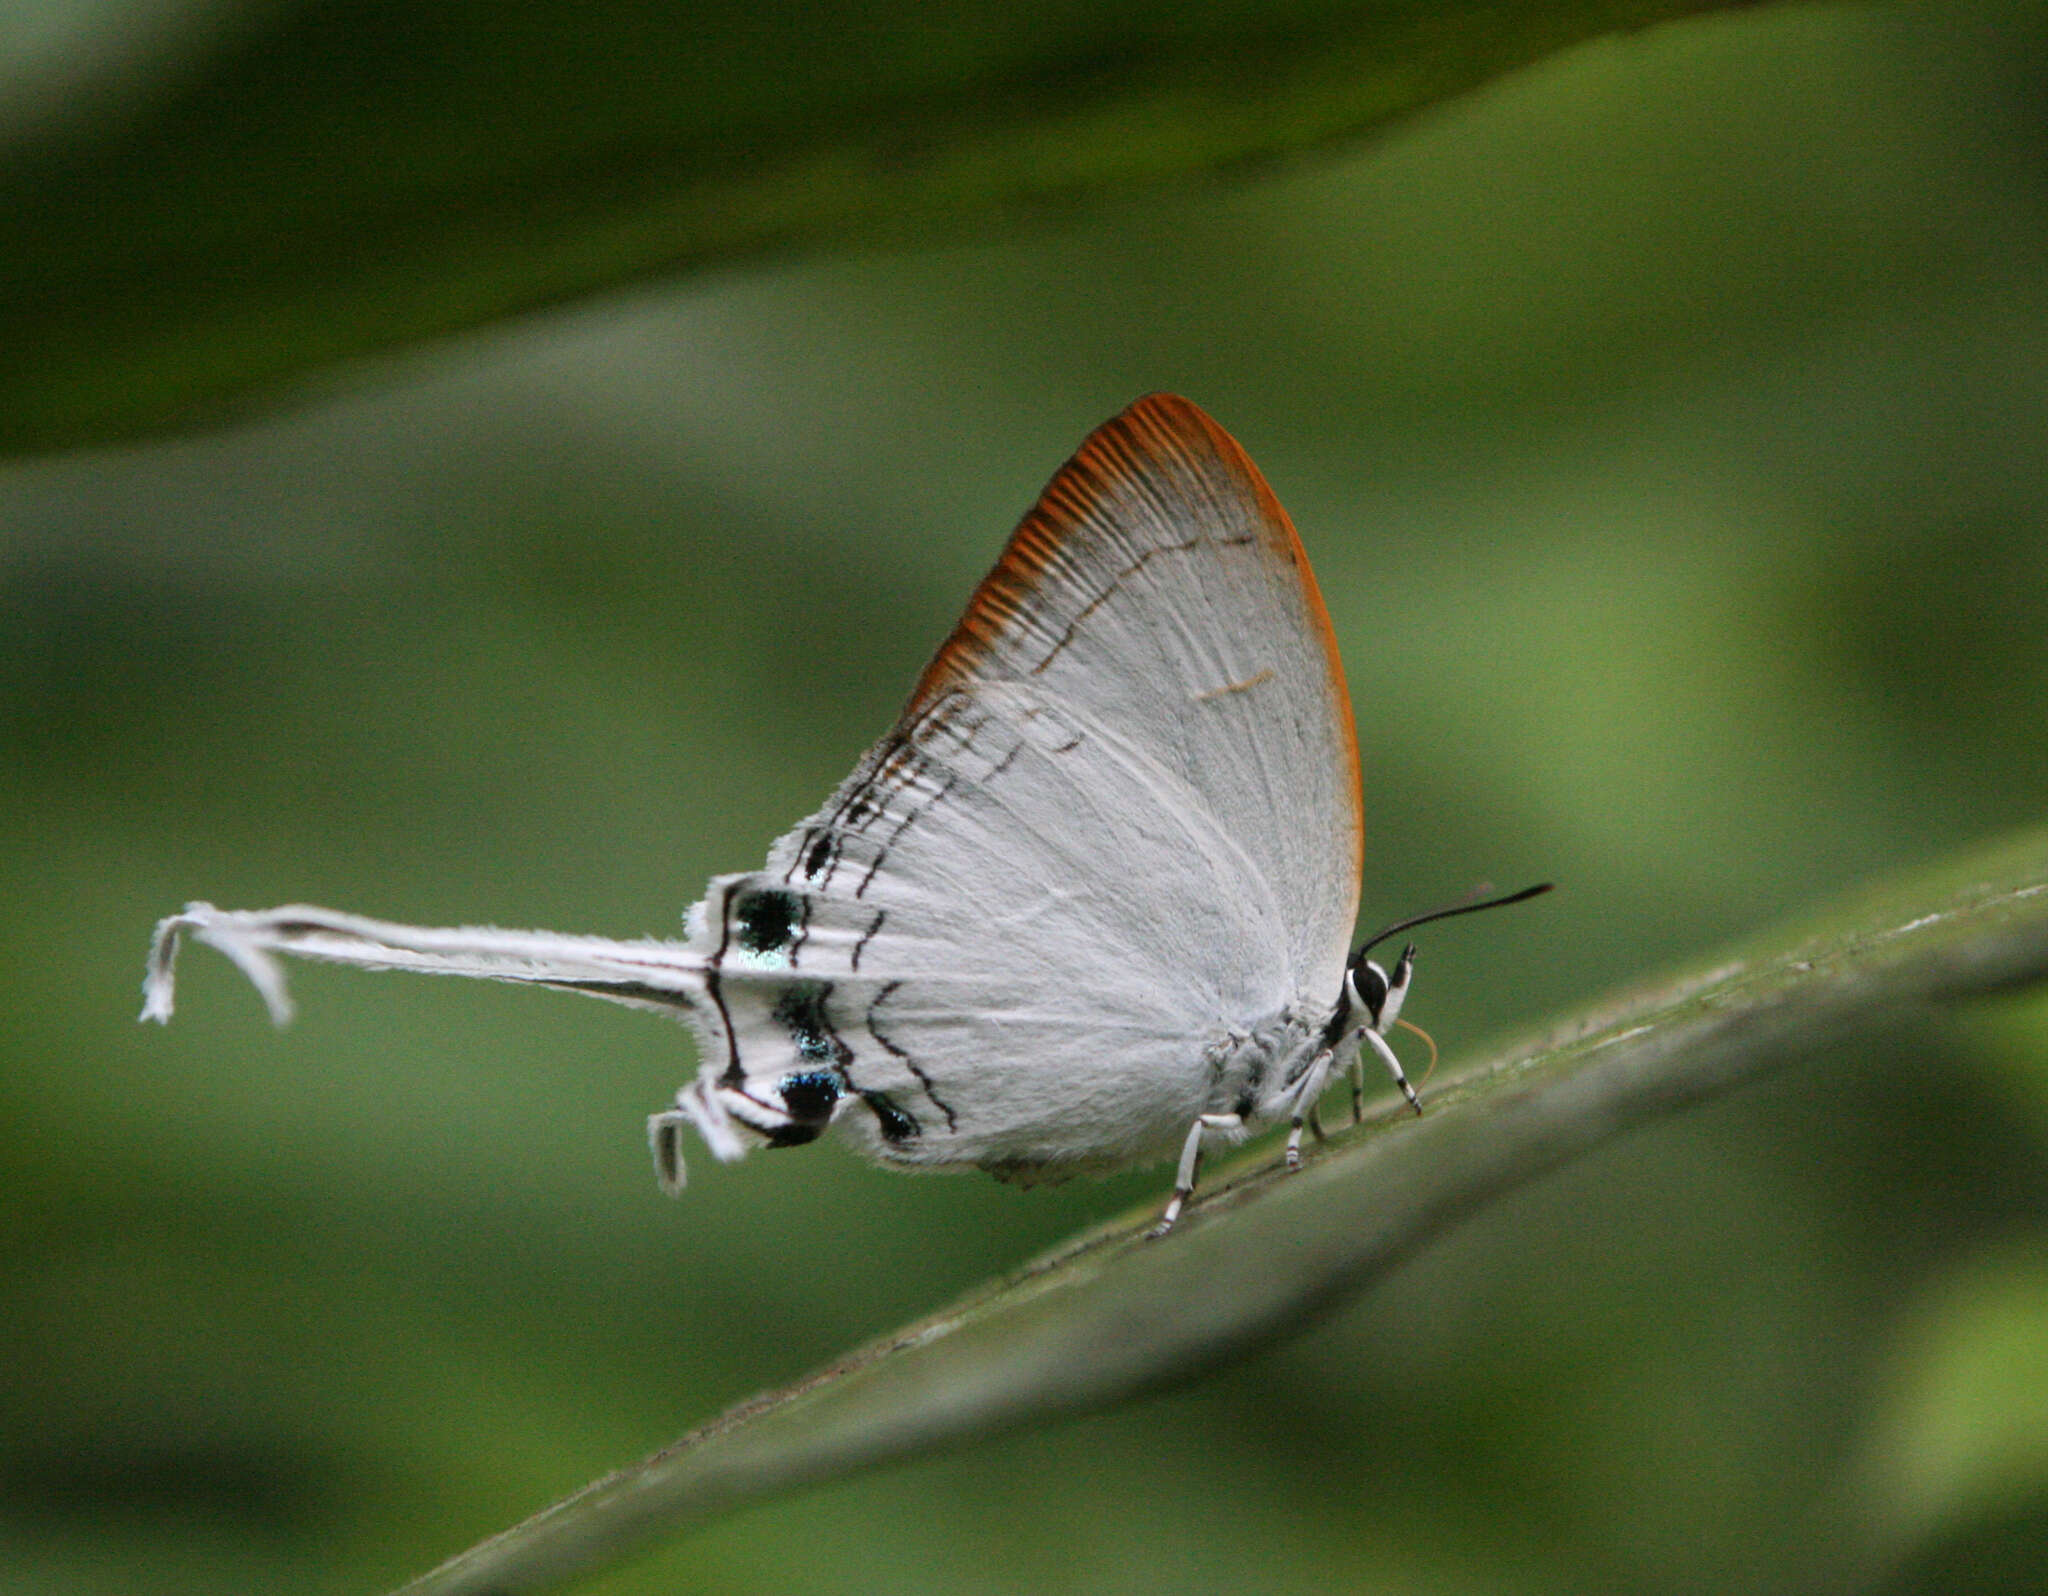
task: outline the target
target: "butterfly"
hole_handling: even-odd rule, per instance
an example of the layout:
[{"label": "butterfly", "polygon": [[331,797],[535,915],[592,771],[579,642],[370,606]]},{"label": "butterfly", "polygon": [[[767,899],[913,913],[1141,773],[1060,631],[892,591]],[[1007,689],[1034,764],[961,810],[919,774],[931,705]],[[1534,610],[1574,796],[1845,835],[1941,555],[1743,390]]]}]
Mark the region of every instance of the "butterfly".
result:
[{"label": "butterfly", "polygon": [[1365,1052],[1374,1051],[1419,1113],[1420,1105],[1389,1042],[1414,971],[1412,943],[1388,971],[1365,956],[1373,943],[1425,921],[1531,897],[1549,886],[1405,919],[1352,952],[1363,860],[1361,785],[1353,714],[1331,623],[1294,527],[1259,471],[1227,432],[1186,399],[1155,393],[1100,426],[1051,480],[918,680],[901,715],[821,808],[773,843],[762,869],[714,877],[678,939],[628,941],[479,927],[416,928],[308,906],[228,912],[195,902],[156,928],[142,1017],[168,1021],[180,937],[213,945],[249,975],[280,1024],[291,1011],[276,955],[504,980],[583,993],[683,1018],[699,1042],[701,1071],[647,1127],[661,1186],[682,1190],[686,1131],[723,1161],[836,1133],[882,1164],[907,1169],[972,1166],[1024,1182],[1179,1155],[1175,1188],[1157,1229],[1172,1227],[1195,1186],[1203,1145],[1285,1119],[1292,1166],[1326,1084],[1348,1073],[1358,1105]]}]

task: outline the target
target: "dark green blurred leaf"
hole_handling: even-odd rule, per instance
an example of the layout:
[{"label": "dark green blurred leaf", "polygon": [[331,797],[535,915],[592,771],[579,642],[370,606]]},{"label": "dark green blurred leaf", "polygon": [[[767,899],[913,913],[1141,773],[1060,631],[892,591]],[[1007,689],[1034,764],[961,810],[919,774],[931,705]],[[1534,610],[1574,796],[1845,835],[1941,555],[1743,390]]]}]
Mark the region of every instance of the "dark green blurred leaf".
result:
[{"label": "dark green blurred leaf", "polygon": [[[782,1392],[760,1398],[406,1587],[418,1596],[533,1590],[623,1555],[654,1535],[871,1465],[1102,1407],[1183,1381],[1284,1336],[1429,1245],[1485,1203],[1624,1133],[1921,1007],[2037,982],[2048,975],[2048,831],[2036,831],[1839,907],[1812,923],[1760,939],[1686,973],[1620,996],[1454,1076],[1424,1120],[1385,1119],[1348,1136],[1296,1178],[1249,1165],[1194,1206],[1182,1230],[1160,1244],[1142,1240],[1150,1212],[1103,1229],[995,1287],[857,1353]],[[2030,1459],[2039,1435],[2021,1424]]]},{"label": "dark green blurred leaf", "polygon": [[124,82],[120,96],[77,91],[69,120],[37,97],[27,128],[0,103],[0,448],[45,450],[191,422],[278,381],[647,275],[796,246],[964,231],[1018,209],[1274,156],[1376,129],[1579,40],[1726,5],[1729,0],[1529,0],[1520,6],[1254,0],[1197,8],[1146,0],[1017,8],[963,0],[944,5],[406,4],[351,2],[169,8],[183,42],[141,63],[109,46],[110,27],[79,28],[71,61],[52,45],[42,75],[92,85],[95,54]]}]

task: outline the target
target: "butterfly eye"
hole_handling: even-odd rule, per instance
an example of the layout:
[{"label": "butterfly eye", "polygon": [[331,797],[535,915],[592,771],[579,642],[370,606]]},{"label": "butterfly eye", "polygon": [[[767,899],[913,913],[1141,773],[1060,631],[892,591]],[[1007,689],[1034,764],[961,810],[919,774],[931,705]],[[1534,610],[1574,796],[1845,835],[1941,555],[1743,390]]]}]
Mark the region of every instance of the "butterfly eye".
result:
[{"label": "butterfly eye", "polygon": [[1351,982],[1354,992],[1376,1029],[1388,996],[1389,984],[1385,972],[1373,960],[1361,960],[1351,971]]}]

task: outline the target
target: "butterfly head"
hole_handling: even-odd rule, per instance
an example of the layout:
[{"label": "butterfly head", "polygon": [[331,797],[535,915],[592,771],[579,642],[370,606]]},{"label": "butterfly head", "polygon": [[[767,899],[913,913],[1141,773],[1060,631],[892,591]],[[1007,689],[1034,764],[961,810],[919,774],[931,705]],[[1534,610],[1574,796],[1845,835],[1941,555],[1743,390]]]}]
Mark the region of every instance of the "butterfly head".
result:
[{"label": "butterfly head", "polygon": [[1332,1043],[1349,1025],[1362,1024],[1383,1036],[1396,1024],[1411,981],[1416,947],[1408,943],[1391,973],[1367,956],[1373,947],[1398,933],[1432,921],[1525,901],[1552,890],[1551,883],[1542,883],[1505,896],[1480,899],[1469,899],[1394,923],[1361,944],[1348,961],[1344,988],[1328,1031]]},{"label": "butterfly head", "polygon": [[1347,967],[1345,989],[1350,1017],[1383,1035],[1396,1023],[1412,978],[1416,948],[1411,942],[1406,946],[1391,973],[1367,956],[1370,944],[1360,948]]}]

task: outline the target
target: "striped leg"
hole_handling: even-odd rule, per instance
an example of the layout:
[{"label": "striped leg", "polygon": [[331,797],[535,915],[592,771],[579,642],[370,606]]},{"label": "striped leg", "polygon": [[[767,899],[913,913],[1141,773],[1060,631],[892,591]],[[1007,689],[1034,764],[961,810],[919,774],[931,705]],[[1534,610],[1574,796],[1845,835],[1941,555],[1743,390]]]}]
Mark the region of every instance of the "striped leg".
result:
[{"label": "striped leg", "polygon": [[[1361,1027],[1354,1033],[1354,1038],[1369,1042],[1389,1071],[1393,1079],[1417,1114],[1423,1111],[1417,1094],[1408,1081],[1399,1060],[1390,1045],[1378,1031],[1370,1027]],[[1354,1124],[1359,1123],[1363,1116],[1365,1072],[1362,1049],[1352,1057],[1349,1069]]]},{"label": "striped leg", "polygon": [[1298,1170],[1301,1166],[1300,1148],[1305,1125],[1327,1082],[1334,1055],[1333,1050],[1326,1048],[1314,1058],[1297,1088],[1290,1132],[1286,1145],[1285,1160],[1289,1170]]},{"label": "striped leg", "polygon": [[1239,1131],[1244,1127],[1241,1116],[1234,1114],[1205,1114],[1198,1117],[1190,1128],[1180,1160],[1174,1192],[1157,1225],[1148,1234],[1148,1240],[1164,1236],[1176,1222],[1188,1197],[1192,1195],[1197,1180],[1204,1136],[1211,1133]]},{"label": "striped leg", "polygon": [[[1378,1053],[1410,1105],[1418,1115],[1422,1113],[1422,1106],[1416,1093],[1406,1078],[1399,1060],[1390,1045],[1375,1029],[1365,1029],[1364,1036]],[[1362,1059],[1359,1071],[1362,1075]]]}]

